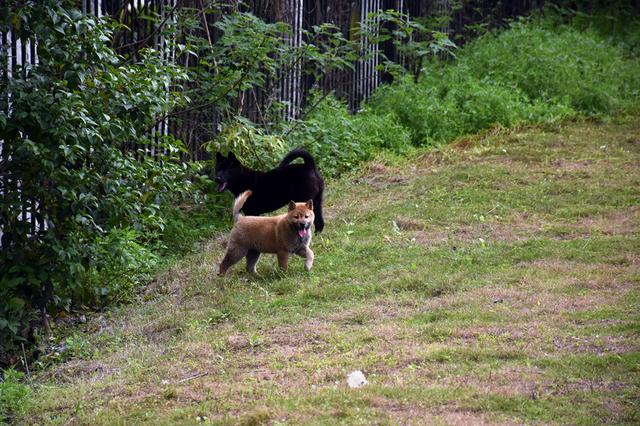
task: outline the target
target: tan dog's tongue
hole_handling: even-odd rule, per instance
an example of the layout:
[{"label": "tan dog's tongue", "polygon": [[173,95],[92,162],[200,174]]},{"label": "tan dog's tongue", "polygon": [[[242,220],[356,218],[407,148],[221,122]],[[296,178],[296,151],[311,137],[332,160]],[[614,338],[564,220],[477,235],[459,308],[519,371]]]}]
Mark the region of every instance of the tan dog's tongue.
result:
[{"label": "tan dog's tongue", "polygon": [[298,229],[298,234],[300,237],[304,237],[306,234],[307,230],[305,229],[300,229],[299,231]]}]

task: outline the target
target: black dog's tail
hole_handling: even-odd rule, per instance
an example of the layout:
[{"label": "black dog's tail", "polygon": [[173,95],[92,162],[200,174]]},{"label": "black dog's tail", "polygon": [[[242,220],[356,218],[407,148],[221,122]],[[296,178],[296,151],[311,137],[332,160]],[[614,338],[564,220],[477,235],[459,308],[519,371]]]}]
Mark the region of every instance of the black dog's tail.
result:
[{"label": "black dog's tail", "polygon": [[283,167],[290,163],[297,158],[302,158],[306,167],[313,169],[316,169],[316,164],[314,159],[310,153],[303,149],[298,148],[294,149],[287,154],[285,156],[280,163],[278,167]]}]

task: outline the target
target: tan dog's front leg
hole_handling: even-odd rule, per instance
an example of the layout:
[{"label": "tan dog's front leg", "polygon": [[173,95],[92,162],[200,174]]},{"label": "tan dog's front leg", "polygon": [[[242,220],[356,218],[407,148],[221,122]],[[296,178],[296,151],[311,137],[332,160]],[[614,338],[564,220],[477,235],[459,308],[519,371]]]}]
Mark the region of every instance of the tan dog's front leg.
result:
[{"label": "tan dog's front leg", "polygon": [[310,271],[313,265],[314,258],[314,254],[312,250],[308,247],[306,247],[295,253],[302,257],[306,259],[305,262],[305,269],[306,271]]},{"label": "tan dog's front leg", "polygon": [[288,252],[278,252],[277,255],[279,265],[282,269],[286,270],[288,266],[288,262],[289,254]]}]

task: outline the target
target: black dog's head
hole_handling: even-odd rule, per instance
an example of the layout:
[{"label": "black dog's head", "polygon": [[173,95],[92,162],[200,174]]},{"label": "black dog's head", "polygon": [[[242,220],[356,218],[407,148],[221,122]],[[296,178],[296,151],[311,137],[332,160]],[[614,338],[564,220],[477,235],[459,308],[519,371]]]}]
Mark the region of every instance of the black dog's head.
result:
[{"label": "black dog's head", "polygon": [[242,169],[242,165],[231,151],[226,158],[220,153],[216,153],[216,160],[215,175],[214,179],[217,184],[217,188],[220,193],[224,191],[233,184],[233,179],[241,173]]}]

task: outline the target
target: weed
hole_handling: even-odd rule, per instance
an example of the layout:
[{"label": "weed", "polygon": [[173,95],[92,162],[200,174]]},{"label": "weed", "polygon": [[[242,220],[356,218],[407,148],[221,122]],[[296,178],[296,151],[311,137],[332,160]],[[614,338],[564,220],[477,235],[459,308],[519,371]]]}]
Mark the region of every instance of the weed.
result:
[{"label": "weed", "polygon": [[27,406],[31,396],[31,391],[29,387],[21,382],[24,377],[24,374],[13,369],[2,370],[3,379],[0,382],[0,423],[11,420],[14,416],[22,414],[27,410]]}]

